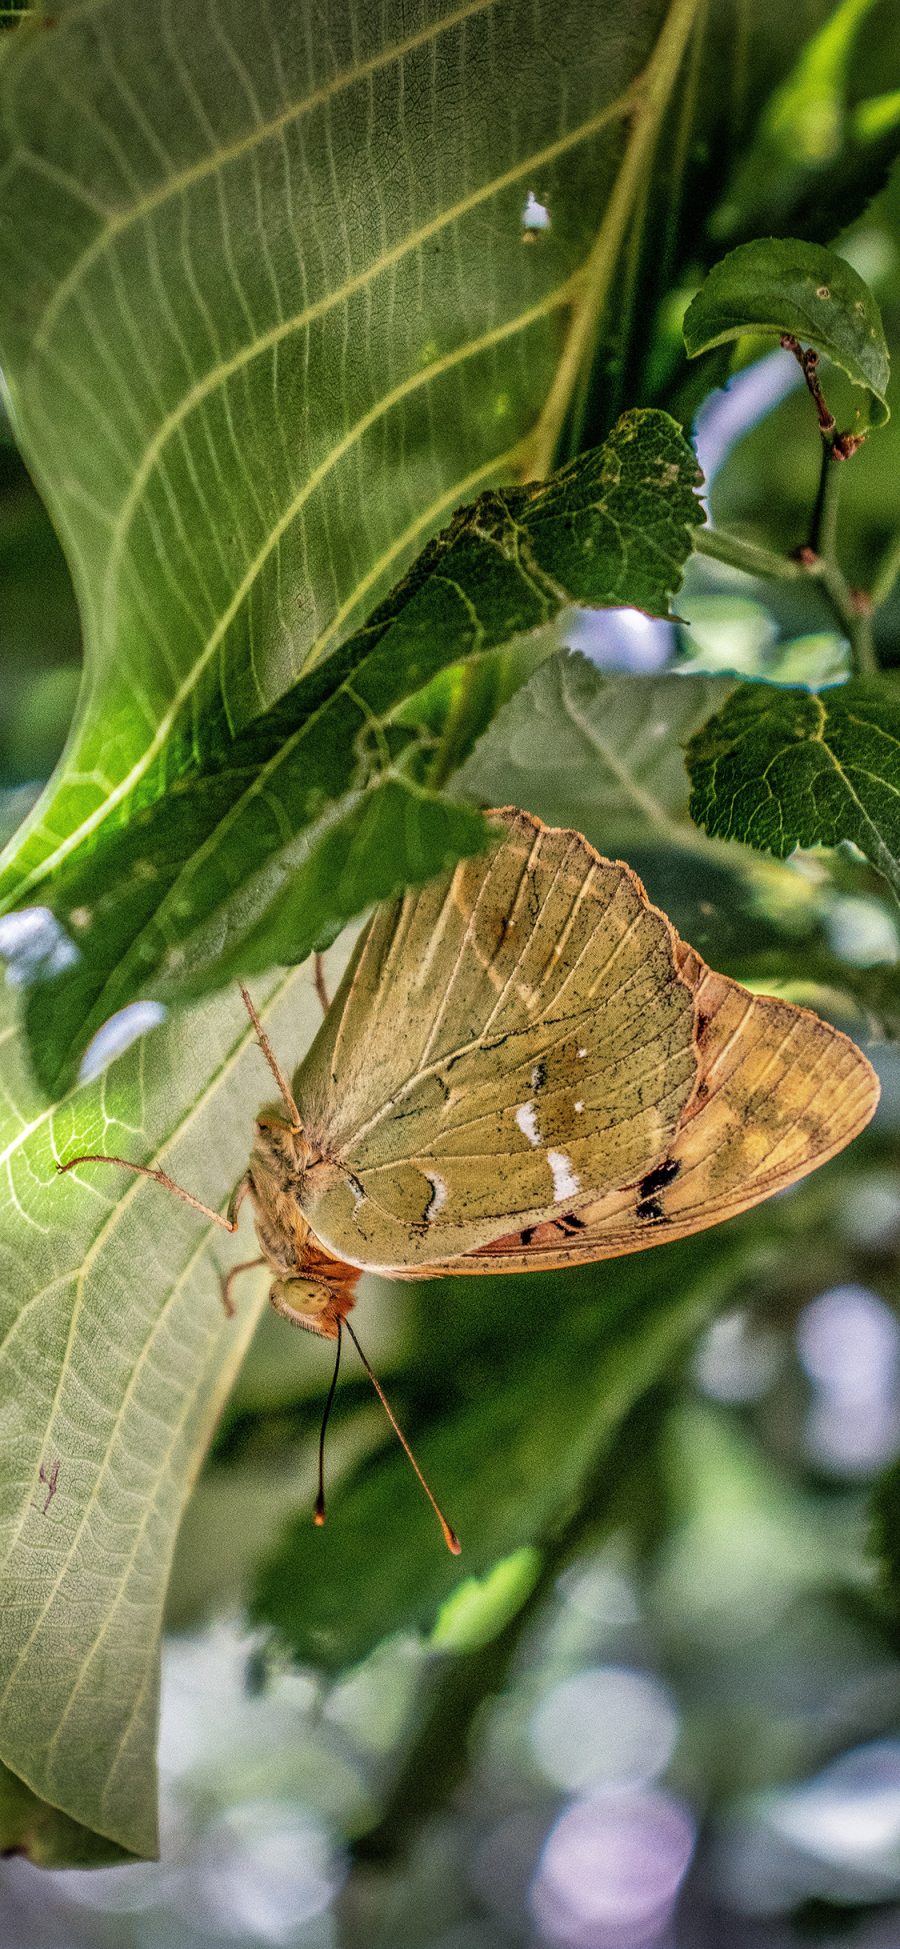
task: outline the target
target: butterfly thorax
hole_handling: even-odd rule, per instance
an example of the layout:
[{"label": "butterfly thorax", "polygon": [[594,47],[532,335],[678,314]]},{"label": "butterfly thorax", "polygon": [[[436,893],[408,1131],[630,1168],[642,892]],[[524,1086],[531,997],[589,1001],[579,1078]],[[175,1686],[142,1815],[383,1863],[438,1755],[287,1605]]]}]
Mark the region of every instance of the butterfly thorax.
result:
[{"label": "butterfly thorax", "polygon": [[304,1176],[320,1159],[303,1132],[294,1132],[280,1118],[264,1116],[257,1121],[257,1140],[251,1155],[248,1175],[255,1211],[256,1232],[264,1258],[277,1276],[270,1297],[277,1310],[294,1323],[329,1338],[337,1337],[337,1322],[351,1310],[359,1270],[334,1257],[316,1238],[298,1200]]}]

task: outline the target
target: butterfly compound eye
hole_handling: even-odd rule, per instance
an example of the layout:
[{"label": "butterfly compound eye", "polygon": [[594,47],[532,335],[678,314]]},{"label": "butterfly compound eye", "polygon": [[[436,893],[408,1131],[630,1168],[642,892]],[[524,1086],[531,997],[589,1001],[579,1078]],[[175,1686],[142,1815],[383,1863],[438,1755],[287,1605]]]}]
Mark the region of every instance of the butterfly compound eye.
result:
[{"label": "butterfly compound eye", "polygon": [[301,1278],[276,1279],[270,1290],[270,1301],[276,1311],[296,1326],[330,1339],[337,1339],[340,1313],[332,1287],[321,1279]]}]

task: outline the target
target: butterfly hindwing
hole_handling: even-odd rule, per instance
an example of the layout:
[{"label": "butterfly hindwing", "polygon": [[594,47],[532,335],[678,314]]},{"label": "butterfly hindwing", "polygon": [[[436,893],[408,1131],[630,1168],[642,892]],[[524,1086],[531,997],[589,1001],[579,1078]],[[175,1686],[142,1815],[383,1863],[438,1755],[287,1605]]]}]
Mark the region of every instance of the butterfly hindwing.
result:
[{"label": "butterfly hindwing", "polygon": [[380,909],[362,937],[329,1016],[293,1083],[308,1139],[325,1161],[306,1173],[302,1208],[318,1237],[350,1263],[410,1271],[487,1244],[500,1233],[542,1223],[573,1201],[632,1183],[650,1169],[673,1140],[696,1083],[697,1065],[692,991],[679,962],[677,938],[628,867],[604,860],[577,834],[545,828],[529,815],[510,809],[494,816],[503,836],[491,855],[463,862],[443,878]]},{"label": "butterfly hindwing", "polygon": [[681,966],[694,992],[699,1062],[697,1084],[671,1146],[653,1169],[630,1186],[582,1203],[553,1222],[495,1241],[452,1266],[454,1272],[514,1271],[595,1262],[689,1235],[745,1210],[827,1162],[867,1125],[878,1100],[878,1081],[868,1061],[852,1041],[809,1011],[776,999],[752,995],[738,984],[709,970],[692,949],[681,946]]}]

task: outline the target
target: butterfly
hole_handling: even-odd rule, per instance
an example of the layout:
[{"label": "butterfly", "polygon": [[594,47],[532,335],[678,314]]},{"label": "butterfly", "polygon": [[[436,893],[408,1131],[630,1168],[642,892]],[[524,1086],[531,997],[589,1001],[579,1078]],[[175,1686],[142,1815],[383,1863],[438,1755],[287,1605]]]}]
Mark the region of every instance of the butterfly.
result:
[{"label": "butterfly", "polygon": [[[322,1447],[345,1327],[363,1354],[348,1318],[361,1270],[403,1279],[569,1267],[648,1248],[707,1228],[767,1198],[833,1157],[864,1128],[880,1093],[873,1067],[850,1039],[804,1008],[752,992],[709,969],[650,900],[630,866],[601,857],[578,832],[549,828],[530,813],[509,807],[491,814],[496,845],[378,909],[363,932],[321,1028],[291,1082],[282,1070],[249,994],[241,989],[281,1101],[260,1111],[249,1166],[224,1215],[204,1205],[162,1172],[119,1159],[73,1158],[62,1169],[90,1161],[117,1162],[154,1179],[232,1232],[244,1197],[252,1199],[261,1258],[232,1269],[223,1291],[228,1310],[236,1274],[262,1263],[274,1272],[270,1301],[293,1323],[339,1343],[322,1432],[317,1520],[323,1520]],[[410,1450],[366,1361],[396,1432]],[[451,1549],[458,1542],[434,1503]]]}]

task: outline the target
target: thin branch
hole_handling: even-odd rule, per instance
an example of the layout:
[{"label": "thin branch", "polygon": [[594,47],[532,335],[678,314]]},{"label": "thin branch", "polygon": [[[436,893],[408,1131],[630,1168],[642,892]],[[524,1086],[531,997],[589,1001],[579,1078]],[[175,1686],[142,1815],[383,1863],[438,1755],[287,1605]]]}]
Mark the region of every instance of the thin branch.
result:
[{"label": "thin branch", "polygon": [[832,442],[823,435],[819,481],[809,533],[809,546],[815,555],[834,561],[836,557],[838,499],[841,477]]},{"label": "thin branch", "polygon": [[884,554],[873,583],[870,594],[872,609],[878,609],[887,601],[892,594],[900,572],[900,532],[898,532]]},{"label": "thin branch", "polygon": [[740,570],[754,577],[785,580],[797,580],[808,572],[807,565],[801,561],[781,555],[739,537],[710,528],[701,528],[694,533],[694,548],[696,552]]}]

